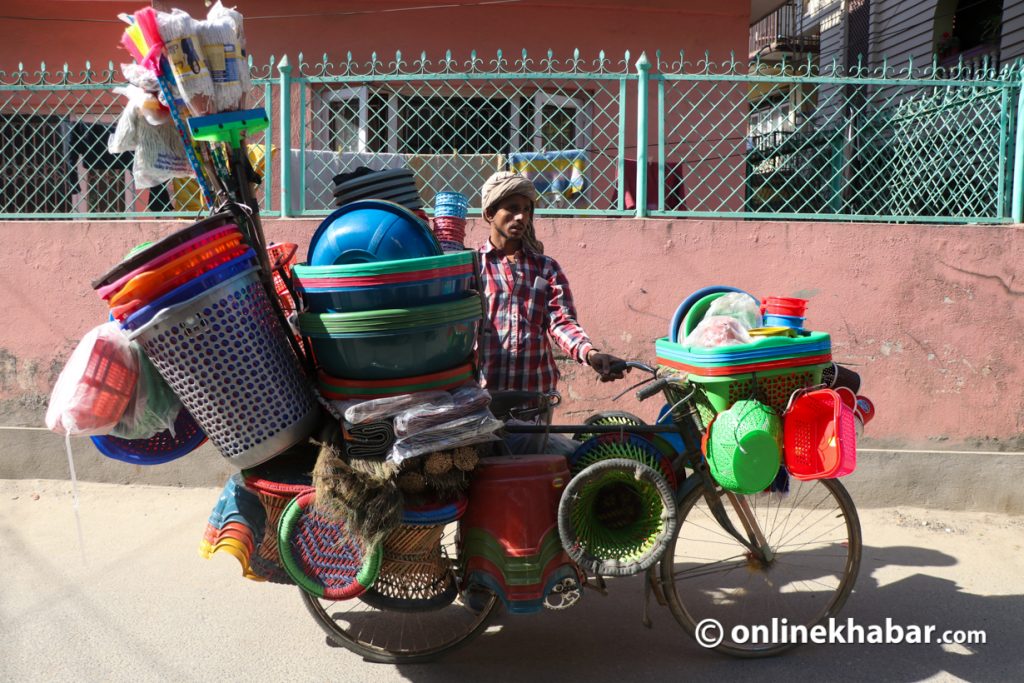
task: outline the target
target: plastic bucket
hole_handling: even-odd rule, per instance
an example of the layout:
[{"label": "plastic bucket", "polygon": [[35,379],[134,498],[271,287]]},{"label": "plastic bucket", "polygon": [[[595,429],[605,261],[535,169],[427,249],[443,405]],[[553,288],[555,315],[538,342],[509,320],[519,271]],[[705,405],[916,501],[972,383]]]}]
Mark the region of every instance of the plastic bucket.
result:
[{"label": "plastic bucket", "polygon": [[796,317],[803,317],[806,310],[807,300],[789,297],[767,297],[762,302],[762,313]]}]

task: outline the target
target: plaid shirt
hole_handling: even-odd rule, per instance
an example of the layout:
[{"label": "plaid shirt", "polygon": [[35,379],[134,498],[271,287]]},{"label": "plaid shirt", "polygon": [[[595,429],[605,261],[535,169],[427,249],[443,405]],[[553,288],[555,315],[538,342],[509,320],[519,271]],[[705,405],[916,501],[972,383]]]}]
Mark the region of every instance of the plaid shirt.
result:
[{"label": "plaid shirt", "polygon": [[516,262],[511,262],[488,241],[480,249],[481,281],[486,300],[486,313],[478,346],[478,358],[483,386],[496,390],[547,391],[555,389],[559,377],[550,342],[551,338],[574,360],[582,364],[593,345],[578,321],[568,281],[557,262],[548,256],[536,253],[524,246]]}]

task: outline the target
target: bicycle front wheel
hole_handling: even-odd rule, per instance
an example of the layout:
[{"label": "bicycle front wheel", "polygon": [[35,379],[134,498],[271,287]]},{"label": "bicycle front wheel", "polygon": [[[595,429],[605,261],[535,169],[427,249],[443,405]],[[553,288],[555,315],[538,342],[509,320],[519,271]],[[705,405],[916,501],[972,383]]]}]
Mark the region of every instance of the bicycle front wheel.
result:
[{"label": "bicycle front wheel", "polygon": [[661,578],[671,612],[684,629],[703,645],[737,657],[763,657],[778,654],[795,646],[790,634],[801,627],[809,628],[839,613],[854,585],[861,559],[861,532],[856,510],[845,488],[836,480],[792,481],[792,490],[785,494],[761,493],[745,496],[723,494],[721,502],[734,527],[743,535],[746,529],[737,510],[745,501],[749,520],[758,527],[771,553],[763,558],[755,555],[722,528],[713,516],[700,486],[688,493],[680,503],[678,530],[661,561]]},{"label": "bicycle front wheel", "polygon": [[[320,599],[302,590],[304,603],[330,640],[360,655],[370,661],[385,663],[413,663],[433,660],[467,642],[484,630],[500,601],[492,591],[474,591],[457,597],[451,604],[437,609],[406,611],[380,608],[359,598],[341,601]],[[451,523],[445,529],[441,540],[443,554],[453,566],[457,566],[456,523]]]}]

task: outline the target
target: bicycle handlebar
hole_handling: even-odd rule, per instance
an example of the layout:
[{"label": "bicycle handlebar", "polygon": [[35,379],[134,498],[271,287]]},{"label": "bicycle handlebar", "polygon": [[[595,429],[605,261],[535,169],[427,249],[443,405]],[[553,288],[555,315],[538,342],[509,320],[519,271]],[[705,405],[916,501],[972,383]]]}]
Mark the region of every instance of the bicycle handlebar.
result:
[{"label": "bicycle handlebar", "polygon": [[656,375],[656,369],[644,363],[636,361],[620,361],[612,364],[609,368],[611,372],[623,372],[627,369],[634,368],[644,371],[652,375]]},{"label": "bicycle handlebar", "polygon": [[639,401],[643,401],[662,391],[663,388],[669,384],[669,380],[666,378],[658,378],[649,385],[640,389],[636,393],[636,397]]}]

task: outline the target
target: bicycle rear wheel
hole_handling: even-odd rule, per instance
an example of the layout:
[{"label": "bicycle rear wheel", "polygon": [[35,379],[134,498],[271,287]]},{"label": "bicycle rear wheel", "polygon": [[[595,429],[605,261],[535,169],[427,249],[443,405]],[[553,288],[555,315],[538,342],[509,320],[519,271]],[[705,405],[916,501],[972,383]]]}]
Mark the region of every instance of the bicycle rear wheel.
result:
[{"label": "bicycle rear wheel", "polygon": [[[467,642],[485,629],[500,601],[493,592],[475,590],[471,595],[457,597],[454,602],[438,609],[404,611],[380,609],[358,598],[341,601],[320,599],[302,590],[303,602],[331,641],[356,653],[370,661],[385,663],[413,663],[433,660]],[[444,554],[454,565],[457,561],[456,523],[451,523],[445,529],[441,541]]]},{"label": "bicycle rear wheel", "polygon": [[[689,492],[679,505],[679,526],[661,562],[661,578],[672,615],[701,644],[736,657],[763,657],[778,654],[795,646],[787,636],[793,626],[811,627],[838,613],[854,586],[861,558],[861,532],[856,509],[844,487],[836,480],[793,481],[789,494],[765,493],[735,497],[745,501],[774,555],[766,562],[755,557],[715,520],[699,487]],[[745,529],[733,503],[724,495],[721,501],[734,527],[742,534]],[[700,624],[710,619],[720,624],[720,630],[710,623]],[[723,637],[716,646],[713,641],[719,634]]]}]

